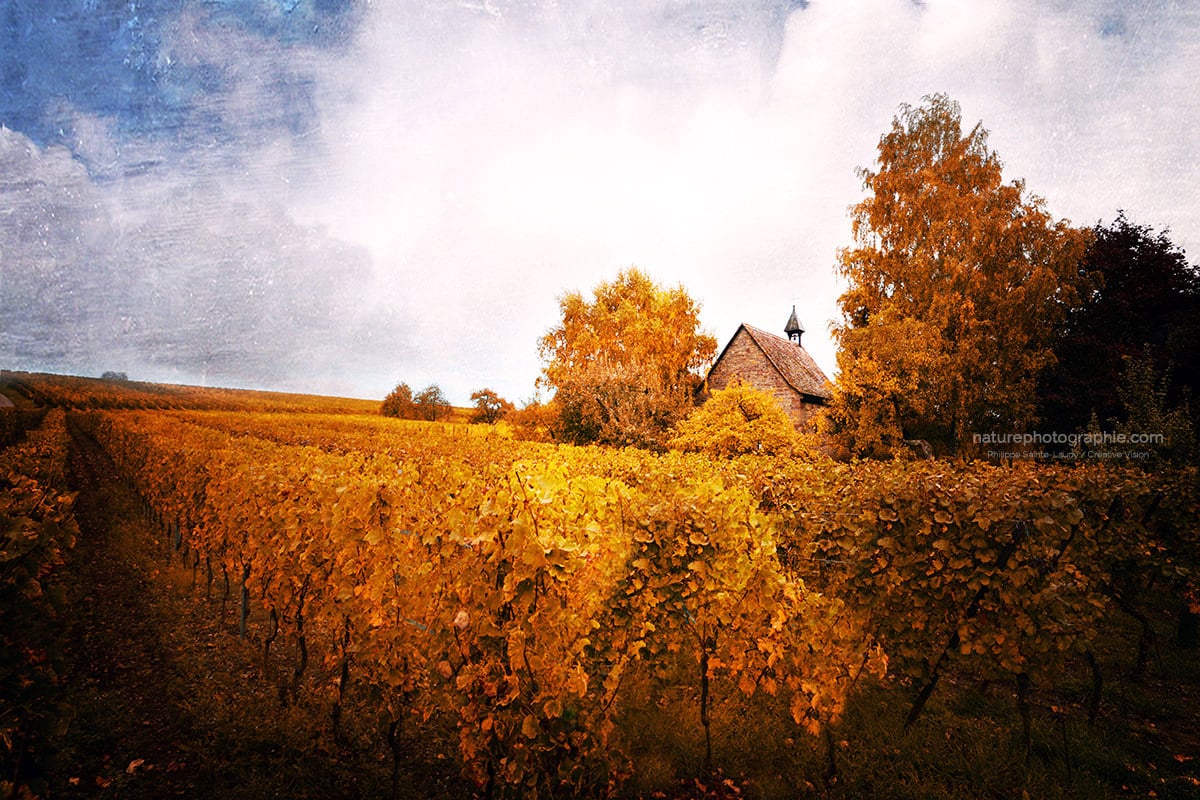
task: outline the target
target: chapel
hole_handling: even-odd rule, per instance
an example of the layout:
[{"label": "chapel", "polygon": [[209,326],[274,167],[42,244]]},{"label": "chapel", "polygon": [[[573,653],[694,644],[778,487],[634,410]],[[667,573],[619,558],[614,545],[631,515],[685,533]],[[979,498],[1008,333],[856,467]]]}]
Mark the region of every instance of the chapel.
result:
[{"label": "chapel", "polygon": [[804,331],[794,308],[784,327],[785,338],[745,323],[741,324],[715,361],[706,379],[709,390],[723,389],[736,379],[775,396],[798,430],[804,428],[817,410],[828,403],[832,396],[829,380],[800,342]]}]

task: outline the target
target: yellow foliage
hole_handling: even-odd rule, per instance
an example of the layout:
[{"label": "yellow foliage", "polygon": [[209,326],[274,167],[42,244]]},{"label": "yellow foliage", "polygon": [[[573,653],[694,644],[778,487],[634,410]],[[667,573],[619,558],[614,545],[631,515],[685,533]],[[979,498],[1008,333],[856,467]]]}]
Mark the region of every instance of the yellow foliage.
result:
[{"label": "yellow foliage", "polygon": [[526,441],[547,442],[551,440],[551,430],[555,426],[560,415],[560,411],[557,405],[552,401],[548,403],[533,402],[520,409],[510,412],[504,421],[512,426],[512,432],[515,437]]},{"label": "yellow foliage", "polygon": [[576,291],[560,298],[561,323],[539,339],[539,352],[545,364],[539,385],[553,390],[560,412],[557,436],[569,442],[648,446],[660,445],[674,424],[693,407],[693,394],[700,381],[700,374],[715,354],[716,339],[699,329],[699,307],[681,286],[663,290],[636,267],[621,272],[614,282],[597,285],[591,303]]},{"label": "yellow foliage", "polygon": [[[949,653],[977,674],[1053,676],[1086,651],[1110,607],[1113,570],[1135,562],[1171,580],[1194,575],[1194,556],[1169,547],[1164,535],[1196,529],[1197,470],[1150,473],[1106,465],[948,465],[938,462],[805,465],[792,458],[715,459],[704,455],[550,446],[377,417],[342,419],[317,415],[123,411],[79,415],[80,423],[106,449],[117,471],[171,529],[174,540],[240,582],[286,625],[341,644],[324,663],[328,675],[353,652],[356,680],[378,700],[382,723],[414,718],[457,726],[460,760],[469,779],[496,782],[496,794],[526,797],[613,797],[630,771],[624,712],[640,698],[628,686],[640,673],[681,687],[689,705],[709,685],[779,697],[781,715],[812,734],[830,731],[867,675],[929,682],[931,661]],[[66,418],[58,411],[54,471],[65,475]],[[36,481],[11,477],[18,500]],[[1185,600],[1196,607],[1195,580]]]},{"label": "yellow foliage", "polygon": [[1088,234],[1052,219],[1040,198],[1028,194],[1022,181],[1003,183],[1001,161],[987,146],[987,132],[979,125],[963,136],[959,106],[944,95],[934,95],[917,109],[906,105],[880,142],[877,169],[859,170],[868,196],[852,210],[854,245],[839,252],[837,270],[850,286],[839,299],[844,320],[833,332],[840,346],[838,384],[830,417],[831,429],[853,453],[880,457],[894,453],[903,438],[921,438],[953,451],[973,430],[1025,430],[1034,420],[1038,374],[1054,360],[1050,341],[1073,293]]},{"label": "yellow foliage", "polygon": [[796,435],[791,421],[774,396],[754,388],[740,380],[736,380],[726,388],[714,391],[704,405],[694,411],[677,426],[671,447],[682,450],[702,452],[720,456],[730,456],[749,453],[780,454],[789,452],[796,442]]}]

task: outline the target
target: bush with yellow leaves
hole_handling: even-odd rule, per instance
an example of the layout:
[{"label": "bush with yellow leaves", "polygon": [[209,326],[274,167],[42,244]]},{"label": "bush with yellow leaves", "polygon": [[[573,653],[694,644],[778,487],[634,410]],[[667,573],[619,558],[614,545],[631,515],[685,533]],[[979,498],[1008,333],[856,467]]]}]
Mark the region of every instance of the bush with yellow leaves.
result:
[{"label": "bush with yellow leaves", "polygon": [[774,396],[751,386],[740,380],[736,380],[724,389],[713,391],[709,399],[677,425],[671,444],[674,449],[702,452],[719,456],[732,456],[751,453],[768,454],[783,454],[791,451],[797,445],[797,435],[790,419]]}]

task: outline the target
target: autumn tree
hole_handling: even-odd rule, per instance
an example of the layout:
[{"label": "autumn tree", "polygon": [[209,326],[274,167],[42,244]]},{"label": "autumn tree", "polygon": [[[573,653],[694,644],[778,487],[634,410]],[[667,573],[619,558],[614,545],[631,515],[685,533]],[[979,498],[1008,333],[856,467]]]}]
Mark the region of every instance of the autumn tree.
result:
[{"label": "autumn tree", "polygon": [[448,415],[452,408],[438,385],[432,384],[415,394],[407,383],[402,382],[395,387],[382,402],[380,413],[384,416],[397,417],[403,419],[434,421]]},{"label": "autumn tree", "polygon": [[868,195],[852,209],[853,246],[840,250],[836,269],[849,286],[839,299],[843,318],[833,331],[839,346],[839,375],[829,416],[830,430],[852,453],[880,457],[896,453],[906,439],[925,439],[941,452],[954,452],[973,432],[1026,430],[1035,420],[1037,378],[1054,359],[1050,339],[1073,300],[1078,266],[1088,235],[1050,217],[1041,198],[1029,194],[1022,180],[1003,182],[1001,160],[988,146],[986,130],[979,124],[963,135],[959,105],[942,93],[924,99],[919,107],[904,105],[879,143],[876,168],[858,170]]},{"label": "autumn tree", "polygon": [[590,301],[576,291],[560,297],[561,322],[539,339],[539,351],[544,364],[539,385],[552,391],[559,416],[554,430],[557,438],[574,443],[601,443],[617,445],[662,446],[674,425],[692,409],[700,375],[715,353],[716,340],[699,328],[699,307],[681,286],[663,290],[644,273],[633,267],[621,272],[614,281],[598,284]]},{"label": "autumn tree", "polygon": [[401,382],[387,396],[382,403],[380,413],[385,416],[404,418],[413,418],[415,409],[413,393],[407,383]]},{"label": "autumn tree", "polygon": [[737,379],[723,389],[713,391],[707,401],[679,423],[671,440],[671,446],[681,450],[703,452],[719,456],[731,456],[748,453],[779,454],[788,452],[796,442],[797,438],[793,423],[775,397]]},{"label": "autumn tree", "polygon": [[513,404],[500,396],[493,390],[484,388],[476,391],[471,394],[470,398],[474,404],[475,409],[470,420],[473,423],[494,424],[502,419],[508,414],[514,410]]},{"label": "autumn tree", "polygon": [[416,395],[414,399],[414,404],[417,414],[417,418],[429,421],[435,421],[440,418],[448,416],[452,409],[441,388],[436,384],[431,384]]},{"label": "autumn tree", "polygon": [[516,438],[529,441],[546,442],[552,441],[554,428],[559,424],[560,414],[555,402],[544,403],[535,398],[525,402],[522,407],[510,412],[505,419],[512,427]]}]

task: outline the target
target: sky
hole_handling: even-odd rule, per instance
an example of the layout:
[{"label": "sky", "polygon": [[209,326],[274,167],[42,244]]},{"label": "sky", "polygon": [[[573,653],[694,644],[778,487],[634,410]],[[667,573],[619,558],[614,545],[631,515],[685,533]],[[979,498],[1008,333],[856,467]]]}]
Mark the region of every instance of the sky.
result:
[{"label": "sky", "polygon": [[837,363],[829,326],[838,319],[837,251],[851,244],[848,209],[864,195],[856,170],[874,164],[877,144],[902,105],[942,91],[960,104],[965,128],[981,122],[1009,180],[1022,179],[1055,216],[1085,226],[1111,222],[1121,208],[1134,224],[1165,228],[1194,264],[1200,243],[1200,6],[1188,0],[810,0],[0,0],[0,367],[96,376],[111,369],[135,379],[381,398],[400,381],[417,390],[435,382],[456,405],[486,386],[519,405],[535,397],[539,337],[560,320],[558,301],[637,266],[666,288],[682,285],[701,306],[701,325],[724,345],[742,322],[781,333],[793,305],[806,328],[803,343],[830,377]]}]

